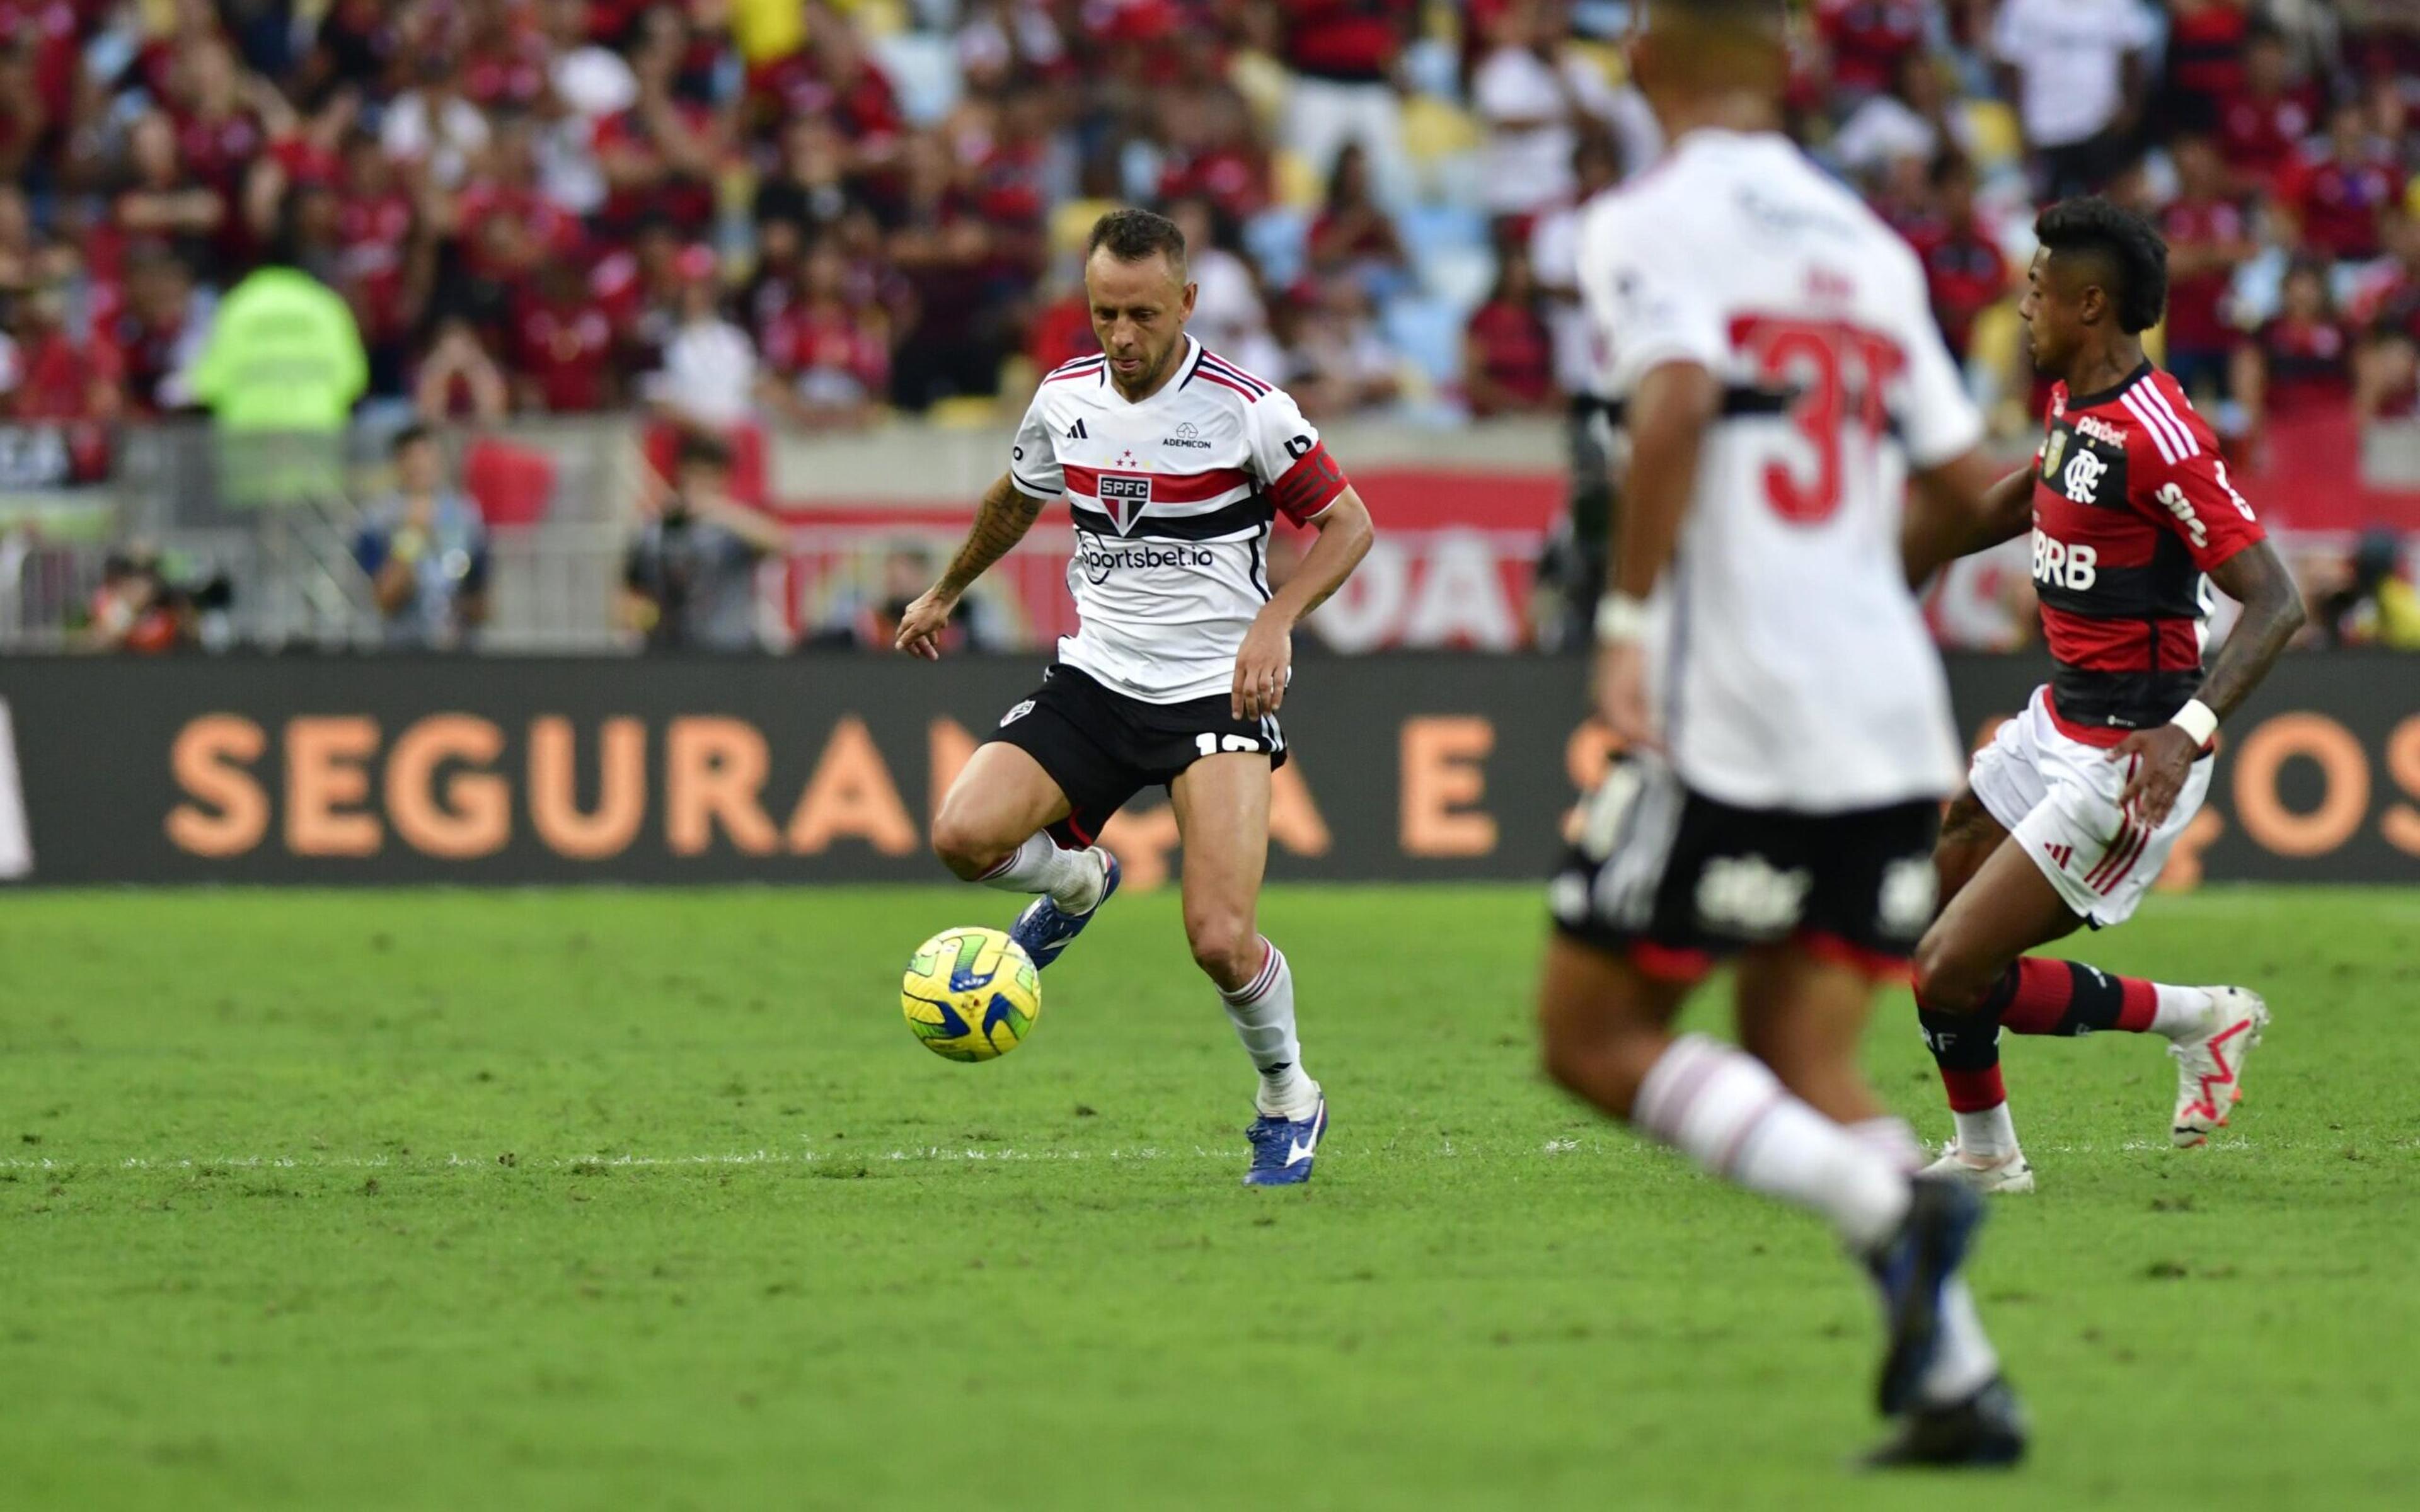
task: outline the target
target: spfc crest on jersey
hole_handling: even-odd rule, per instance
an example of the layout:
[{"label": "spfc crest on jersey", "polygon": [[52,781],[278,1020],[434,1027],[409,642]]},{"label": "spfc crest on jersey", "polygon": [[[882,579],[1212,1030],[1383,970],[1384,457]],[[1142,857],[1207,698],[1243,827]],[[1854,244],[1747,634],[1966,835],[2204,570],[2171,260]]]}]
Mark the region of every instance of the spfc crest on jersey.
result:
[{"label": "spfc crest on jersey", "polygon": [[1152,499],[1152,478],[1148,475],[1129,475],[1105,472],[1099,476],[1097,486],[1099,503],[1121,535],[1127,534]]}]

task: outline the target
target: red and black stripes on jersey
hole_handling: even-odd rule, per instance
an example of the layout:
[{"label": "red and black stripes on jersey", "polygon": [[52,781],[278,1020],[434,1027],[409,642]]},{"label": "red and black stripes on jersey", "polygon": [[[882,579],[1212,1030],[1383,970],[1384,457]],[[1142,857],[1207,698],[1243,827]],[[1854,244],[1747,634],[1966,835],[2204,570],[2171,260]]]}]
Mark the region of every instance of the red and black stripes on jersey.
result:
[{"label": "red and black stripes on jersey", "polygon": [[2204,574],[2264,535],[2250,508],[2228,482],[2214,437],[2171,378],[2146,363],[2113,390],[2073,398],[2056,385],[2035,472],[2032,576],[2040,597],[2044,635],[2057,666],[2051,686],[2051,713],[2071,738],[2113,746],[2129,731],[2167,721],[2200,687],[2206,614]]}]

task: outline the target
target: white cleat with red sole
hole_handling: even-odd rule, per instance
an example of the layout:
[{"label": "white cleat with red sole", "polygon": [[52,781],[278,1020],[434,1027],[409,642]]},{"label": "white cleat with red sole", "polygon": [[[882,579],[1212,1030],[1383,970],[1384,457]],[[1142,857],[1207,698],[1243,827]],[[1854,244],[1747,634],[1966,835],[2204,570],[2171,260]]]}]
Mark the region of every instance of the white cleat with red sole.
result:
[{"label": "white cleat with red sole", "polygon": [[2251,1051],[2258,1046],[2271,1017],[2266,1002],[2257,995],[2234,986],[2207,987],[2213,1003],[2208,1033],[2172,1042],[2168,1052],[2178,1061],[2178,1092],[2172,1122],[2172,1142],[2180,1149],[2206,1145],[2212,1132],[2226,1125],[2235,1103],[2242,1099],[2242,1075]]}]

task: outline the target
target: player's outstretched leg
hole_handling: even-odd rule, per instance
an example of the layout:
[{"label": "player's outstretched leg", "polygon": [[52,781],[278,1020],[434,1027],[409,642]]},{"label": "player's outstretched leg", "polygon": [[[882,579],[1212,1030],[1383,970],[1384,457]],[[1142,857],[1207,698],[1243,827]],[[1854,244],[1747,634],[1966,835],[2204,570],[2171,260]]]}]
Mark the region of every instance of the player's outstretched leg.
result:
[{"label": "player's outstretched leg", "polygon": [[[1835,1086],[1858,1104],[1848,1126],[1796,1096],[1756,1057],[1697,1034],[1672,1039],[1667,1028],[1688,986],[1650,978],[1626,960],[1568,938],[1551,943],[1540,995],[1545,1069],[1563,1087],[1726,1180],[1808,1210],[1825,1218],[1883,1289],[1892,1342],[1880,1396],[1887,1413],[1916,1416],[1973,1400],[1998,1378],[1997,1364],[1957,1273],[1980,1215],[1977,1198],[1957,1186],[1909,1178],[1914,1140],[1902,1129],[1892,1136],[1868,1093],[1838,1067],[1806,1067],[1799,1078],[1820,1096]],[[1968,1455],[1929,1462],[2004,1462],[2022,1448],[2022,1430],[2010,1419],[2002,1437]],[[1774,1029],[1752,1030],[1744,1013],[1743,1032],[1775,1043]]]},{"label": "player's outstretched leg", "polygon": [[1187,939],[1196,962],[1219,990],[1222,1005],[1259,1076],[1253,1120],[1246,1132],[1251,1153],[1244,1184],[1257,1186],[1292,1185],[1309,1181],[1328,1120],[1323,1090],[1303,1068],[1291,967],[1282,952],[1259,933],[1256,921],[1257,898],[1265,867],[1270,762],[1264,755],[1224,753],[1194,762],[1170,784],[1183,843],[1183,909]]},{"label": "player's outstretched leg", "polygon": [[1039,968],[1054,962],[1117,887],[1118,871],[1114,858],[1098,846],[1081,850],[1062,849],[1044,827],[1069,817],[1069,803],[1059,786],[1028,751],[1004,742],[980,746],[951,787],[933,825],[933,849],[956,876],[1000,889],[1038,896],[1009,931]]},{"label": "player's outstretched leg", "polygon": [[2071,933],[2082,921],[2015,840],[2001,842],[1949,902],[1916,949],[1914,986],[1924,1035],[1940,1070],[1956,1125],[1955,1147],[1927,1172],[1985,1192],[2020,1193],[2034,1190],[2034,1176],[2019,1147],[1999,1067],[1998,1035],[2025,979],[2022,952]]},{"label": "player's outstretched leg", "polygon": [[2180,1148],[2203,1145],[2214,1130],[2226,1124],[2235,1103],[2241,1100],[2242,1065],[2267,1027],[2270,1013],[2262,997],[2242,988],[2178,986],[2108,974],[2082,963],[2028,957],[2012,964],[2001,1025],[2011,1033],[2072,1037],[2097,1032],[2148,1033],[2165,1038],[2179,1072],[2171,1125],[2172,1141]]}]

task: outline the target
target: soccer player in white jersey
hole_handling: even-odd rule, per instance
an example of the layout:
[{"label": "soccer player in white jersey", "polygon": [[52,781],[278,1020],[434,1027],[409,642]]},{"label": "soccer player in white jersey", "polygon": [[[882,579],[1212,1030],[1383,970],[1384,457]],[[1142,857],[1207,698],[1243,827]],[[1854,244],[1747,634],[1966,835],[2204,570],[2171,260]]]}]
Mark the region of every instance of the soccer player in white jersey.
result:
[{"label": "soccer player in white jersey", "polygon": [[[1106,820],[1145,785],[1166,785],[1183,840],[1183,917],[1193,957],[1214,983],[1260,1078],[1246,1184],[1290,1185],[1308,1180],[1328,1120],[1322,1088],[1304,1071],[1288,960],[1256,928],[1256,904],[1265,865],[1271,772],[1287,758],[1278,716],[1290,680],[1293,627],[1345,581],[1373,539],[1370,514],[1291,396],[1204,349],[1184,330],[1196,300],[1179,228],[1156,213],[1124,209],[1102,218],[1090,237],[1084,280],[1102,352],[1047,374],[1015,438],[1009,471],[986,492],[970,535],[936,585],[902,617],[898,645],[927,658],[966,588],[1019,540],[1049,501],[1068,498],[1078,542],[1067,577],[1080,617],[1037,690],[1009,709],[952,786],[934,823],[934,849],[958,877],[1036,897],[1010,931],[1040,967],[1052,964],[1118,887],[1118,861],[1094,841]],[[1266,574],[1268,538],[1278,513],[1318,532],[1286,586],[1272,592]]]},{"label": "soccer player in white jersey", "polygon": [[[1912,547],[1981,520],[1997,471],[1978,451],[1983,427],[1937,334],[1916,257],[1856,197],[1820,173],[1779,131],[1786,26],[1781,0],[1651,0],[1632,41],[1635,76],[1673,144],[1660,163],[1591,207],[1582,232],[1579,282],[1607,351],[1602,383],[1632,444],[1624,517],[1600,623],[1594,702],[1626,749],[1585,808],[1551,895],[1557,929],[1540,987],[1544,1064],[1565,1088],[1724,1179],[1823,1214],[1879,1287],[1889,1332],[1877,1404],[1898,1426],[1873,1464],[2005,1465],[2023,1456],[2025,1428],[1961,1274],[1982,1202],[1961,1183],[1916,1175],[1923,1158],[1907,1123],[1887,1114],[1860,1072],[1856,1051],[1877,982],[1900,979],[1935,905],[1930,846],[1960,763],[1944,674],[1906,581]],[[1722,959],[1734,959],[1739,1049],[1669,1026],[1695,985]]]}]

